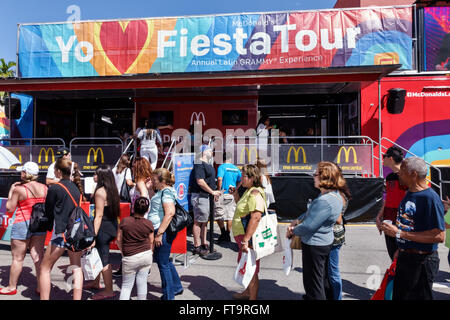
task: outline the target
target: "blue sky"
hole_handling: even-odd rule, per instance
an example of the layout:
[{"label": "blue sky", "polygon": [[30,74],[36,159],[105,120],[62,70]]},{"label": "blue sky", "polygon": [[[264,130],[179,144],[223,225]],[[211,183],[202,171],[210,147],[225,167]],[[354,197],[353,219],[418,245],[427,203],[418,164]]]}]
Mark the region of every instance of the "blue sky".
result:
[{"label": "blue sky", "polygon": [[248,12],[261,12],[295,10],[327,9],[334,6],[337,0],[203,0],[75,0],[1,0],[2,15],[0,19],[0,26],[2,43],[0,47],[0,58],[5,58],[6,61],[16,61],[17,41],[17,24],[22,23],[55,22],[67,21],[70,17],[74,17],[75,11],[66,12],[73,5],[79,7],[81,20],[158,17],[213,14]]}]

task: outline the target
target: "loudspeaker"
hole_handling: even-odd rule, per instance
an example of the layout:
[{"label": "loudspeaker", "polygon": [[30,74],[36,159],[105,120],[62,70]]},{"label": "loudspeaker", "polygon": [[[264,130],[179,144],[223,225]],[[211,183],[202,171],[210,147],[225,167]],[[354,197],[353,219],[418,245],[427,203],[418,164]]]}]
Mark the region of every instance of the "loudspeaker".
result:
[{"label": "loudspeaker", "polygon": [[403,112],[405,101],[406,94],[406,90],[401,88],[394,88],[389,90],[388,89],[387,108],[388,112],[392,114],[399,114]]},{"label": "loudspeaker", "polygon": [[9,119],[19,119],[21,116],[21,103],[20,99],[8,97],[5,97],[4,101],[5,109],[5,116]]}]

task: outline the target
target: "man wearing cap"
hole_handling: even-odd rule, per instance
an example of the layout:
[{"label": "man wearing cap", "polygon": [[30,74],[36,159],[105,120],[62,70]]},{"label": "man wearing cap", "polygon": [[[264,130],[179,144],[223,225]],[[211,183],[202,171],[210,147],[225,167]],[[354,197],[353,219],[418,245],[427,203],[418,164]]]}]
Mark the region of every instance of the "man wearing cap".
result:
[{"label": "man wearing cap", "polygon": [[[49,166],[48,171],[46,177],[46,183],[49,187],[52,184],[58,183],[59,179],[55,177],[54,169],[56,161]],[[57,151],[56,156],[56,158],[60,158],[62,157],[64,159],[71,160],[71,156],[70,151],[68,148],[64,147],[60,147]]]},{"label": "man wearing cap", "polygon": [[210,211],[210,202],[209,198],[211,194],[216,198],[220,196],[221,192],[216,190],[215,175],[215,171],[213,166],[209,164],[209,161],[212,157],[212,149],[206,145],[202,145],[200,149],[200,156],[197,163],[195,163],[191,176],[192,180],[190,184],[191,200],[194,216],[194,225],[192,230],[194,242],[194,247],[193,254],[197,254],[204,255],[208,253],[208,245],[206,244],[207,232],[207,223],[209,219]]}]

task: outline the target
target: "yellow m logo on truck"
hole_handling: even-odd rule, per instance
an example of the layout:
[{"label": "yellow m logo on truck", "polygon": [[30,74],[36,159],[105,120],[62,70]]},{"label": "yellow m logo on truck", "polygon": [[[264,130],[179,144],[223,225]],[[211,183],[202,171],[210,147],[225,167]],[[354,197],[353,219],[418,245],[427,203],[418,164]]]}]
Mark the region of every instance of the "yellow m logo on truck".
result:
[{"label": "yellow m logo on truck", "polygon": [[353,154],[353,161],[356,165],[357,163],[357,157],[355,148],[352,146],[348,148],[344,146],[342,146],[339,151],[337,157],[337,162],[338,164],[341,163],[341,152],[344,151],[345,159],[345,163],[349,163],[350,153],[352,150]]},{"label": "yellow m logo on truck", "polygon": [[294,157],[295,163],[298,163],[298,159],[300,150],[302,151],[303,159],[303,163],[306,163],[306,154],[304,148],[300,146],[301,147],[296,148],[293,146],[292,145],[289,149],[287,156],[287,163],[290,163],[291,157],[291,152],[294,151]]},{"label": "yellow m logo on truck", "polygon": [[87,163],[90,163],[90,159],[91,153],[92,151],[94,156],[93,163],[97,162],[98,155],[99,151],[101,155],[101,163],[104,163],[104,154],[101,148],[100,147],[96,149],[92,148],[89,149],[87,157]]},{"label": "yellow m logo on truck", "polygon": [[21,164],[22,162],[22,157],[21,150],[18,148],[14,148],[10,149],[11,153],[13,153],[19,161]]},{"label": "yellow m logo on truck", "polygon": [[52,156],[51,159],[52,164],[55,160],[53,148],[43,148],[45,147],[41,148],[38,157],[38,163],[41,163],[42,161],[42,153],[44,153],[45,157],[45,162],[49,162],[49,154],[51,153]]},{"label": "yellow m logo on truck", "polygon": [[255,160],[256,160],[258,156],[258,152],[256,147],[251,147],[249,148],[245,147],[241,150],[240,157],[240,162],[238,163],[243,164],[244,162],[245,151],[247,153],[248,163],[252,162],[251,161],[251,155],[254,150],[255,156]]}]

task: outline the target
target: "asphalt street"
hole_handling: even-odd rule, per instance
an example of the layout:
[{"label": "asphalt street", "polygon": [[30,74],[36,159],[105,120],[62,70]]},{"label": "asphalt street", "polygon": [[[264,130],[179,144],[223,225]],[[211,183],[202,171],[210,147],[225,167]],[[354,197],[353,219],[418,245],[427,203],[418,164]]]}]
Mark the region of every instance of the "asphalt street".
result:
[{"label": "asphalt street", "polygon": [[[340,254],[340,268],[343,281],[343,300],[369,300],[375,291],[390,263],[389,257],[385,248],[384,237],[379,234],[374,224],[348,224],[346,235],[346,243],[342,248]],[[226,244],[214,245],[214,249],[221,253],[222,257],[216,260],[207,260],[187,253],[188,265],[184,266],[184,255],[173,256],[184,288],[184,293],[175,299],[180,300],[231,300],[233,292],[241,292],[241,288],[233,279],[234,272],[237,264],[237,244],[233,242]],[[259,299],[264,300],[301,300],[303,294],[301,252],[296,250],[294,254],[294,268],[287,277],[282,270],[282,251],[262,259],[261,264],[260,276]],[[51,299],[58,300],[71,300],[70,284],[70,274],[65,274],[70,262],[65,254],[57,263],[52,272],[52,285]],[[18,294],[14,296],[0,296],[0,300],[38,300],[39,296],[35,293],[36,283],[35,271],[30,257],[27,255],[18,288]],[[450,299],[450,269],[447,258],[448,249],[441,243],[438,248],[440,259],[440,270],[434,285],[435,299],[444,300]],[[9,272],[11,258],[9,242],[0,241],[0,286],[8,286]],[[151,273],[148,278],[148,300],[159,300],[162,294],[160,284],[160,278],[157,265],[153,264]],[[121,257],[119,251],[112,251],[111,256],[114,269],[119,265]],[[121,278],[114,278],[114,288],[117,292],[115,300],[119,298]],[[84,290],[83,299],[89,299],[95,291]],[[287,224],[280,224],[280,231],[284,234]],[[188,237],[188,251],[192,246],[192,237]],[[215,236],[220,231],[215,223]],[[136,289],[132,294],[132,299],[136,299]]]}]

